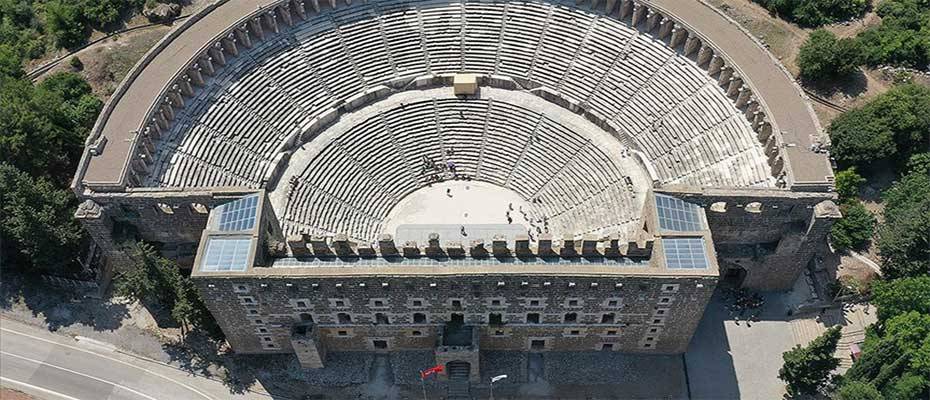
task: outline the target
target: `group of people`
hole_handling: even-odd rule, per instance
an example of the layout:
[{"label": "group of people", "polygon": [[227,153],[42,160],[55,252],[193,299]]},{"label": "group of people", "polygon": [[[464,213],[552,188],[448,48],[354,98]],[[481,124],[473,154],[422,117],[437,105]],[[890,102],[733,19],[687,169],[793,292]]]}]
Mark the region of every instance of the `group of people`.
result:
[{"label": "group of people", "polygon": [[[525,222],[531,226],[527,231],[527,234],[533,242],[535,239],[535,235],[539,235],[545,233],[549,233],[549,221],[548,217],[544,215],[540,216],[536,216],[532,209],[529,213],[523,210],[522,204],[516,209],[522,216]],[[509,203],[505,214],[508,225],[513,223],[513,218],[510,213],[514,210],[513,203]],[[542,202],[537,198],[532,198],[531,201],[534,204],[539,204]]]},{"label": "group of people", "polygon": [[447,159],[444,163],[435,161],[425,154],[421,158],[421,167],[420,174],[427,178],[428,183],[443,182],[446,178],[447,174],[451,174],[451,179],[455,179],[470,180],[470,177],[464,174],[460,175],[455,162],[448,158],[450,156],[454,154],[453,150],[450,148],[445,151]]}]

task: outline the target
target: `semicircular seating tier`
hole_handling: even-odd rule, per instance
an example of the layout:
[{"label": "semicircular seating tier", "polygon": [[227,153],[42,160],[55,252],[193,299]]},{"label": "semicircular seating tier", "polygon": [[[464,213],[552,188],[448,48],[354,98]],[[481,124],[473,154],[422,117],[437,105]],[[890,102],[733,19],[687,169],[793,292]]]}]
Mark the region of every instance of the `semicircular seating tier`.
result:
[{"label": "semicircular seating tier", "polygon": [[[527,211],[529,220],[547,220],[547,230],[561,233],[582,234],[586,233],[623,234],[639,219],[640,201],[636,201],[628,176],[642,173],[638,164],[621,154],[611,155],[587,137],[534,110],[492,99],[468,99],[444,98],[421,100],[374,112],[322,147],[301,170],[290,177],[281,222],[287,234],[304,233],[319,235],[345,233],[354,238],[366,241],[376,240],[390,212],[405,196],[438,180],[464,179],[488,182],[512,190],[534,205]],[[625,159],[626,169],[616,159]],[[454,173],[445,166],[454,166]]]},{"label": "semicircular seating tier", "polygon": [[369,89],[399,78],[464,72],[504,76],[547,88],[607,124],[620,138],[644,152],[655,167],[660,182],[739,187],[775,185],[763,150],[750,124],[724,90],[697,63],[654,36],[597,11],[560,3],[507,1],[421,1],[373,0],[311,14],[291,26],[279,25],[280,33],[267,32],[223,66],[187,103],[156,147],[154,168],[143,183],[147,186],[229,186],[262,187],[263,178],[277,170],[274,160],[301,126]]}]

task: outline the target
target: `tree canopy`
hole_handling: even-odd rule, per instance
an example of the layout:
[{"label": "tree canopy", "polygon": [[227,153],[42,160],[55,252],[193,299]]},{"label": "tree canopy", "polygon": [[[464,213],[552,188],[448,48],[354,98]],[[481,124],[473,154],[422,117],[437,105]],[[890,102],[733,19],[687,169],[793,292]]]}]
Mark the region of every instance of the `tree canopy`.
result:
[{"label": "tree canopy", "polygon": [[131,255],[133,264],[122,273],[115,281],[115,288],[117,295],[147,303],[156,303],[170,310],[171,318],[181,326],[183,330],[188,330],[192,325],[202,328],[213,334],[218,334],[219,330],[212,316],[207,309],[195,285],[189,278],[182,275],[178,266],[173,262],[163,257],[149,244],[141,242],[127,244],[127,250]]},{"label": "tree canopy", "polygon": [[884,400],[884,398],[878,390],[871,384],[859,381],[850,381],[838,389],[836,396],[836,400]]},{"label": "tree canopy", "polygon": [[930,275],[911,278],[906,278],[887,281],[881,281],[875,284],[872,290],[872,303],[878,307],[878,316],[880,321],[885,321],[895,316],[914,311],[925,314],[930,314]]},{"label": "tree canopy", "polygon": [[828,130],[832,143],[831,153],[842,166],[858,166],[860,170],[867,170],[877,162],[886,162],[902,166],[913,152],[928,148],[930,142],[930,88],[912,84],[896,86],[863,106],[843,113],[830,124]]},{"label": "tree canopy", "polygon": [[915,277],[930,274],[930,211],[930,173],[927,169],[928,163],[921,162],[927,156],[918,154],[909,165],[912,169],[898,181],[893,184],[883,195],[884,209],[884,222],[878,232],[877,244],[881,255],[883,272],[888,278]]},{"label": "tree canopy", "polygon": [[22,268],[32,265],[38,268],[48,270],[61,270],[72,266],[79,252],[79,246],[83,237],[83,229],[73,220],[74,206],[74,196],[70,191],[59,189],[45,178],[34,178],[10,165],[0,162],[0,236],[6,239],[2,241],[4,255],[9,258],[6,262]]},{"label": "tree canopy", "polygon": [[78,75],[65,72],[54,74],[36,86],[27,80],[0,76],[0,154],[4,154],[4,160],[32,176],[47,177],[63,188],[72,176],[83,147],[83,143],[103,104],[91,92],[90,86]]},{"label": "tree canopy", "polygon": [[845,375],[844,383],[840,386],[840,393],[851,382],[859,382],[869,384],[882,393],[885,398],[900,400],[916,400],[925,399],[930,393],[930,332],[930,314],[909,311],[891,317],[869,332],[864,343],[862,356]]},{"label": "tree canopy", "polygon": [[805,27],[814,27],[858,17],[868,8],[869,4],[868,0],[753,0],[764,6],[771,12],[781,17]]},{"label": "tree canopy", "polygon": [[881,24],[860,33],[857,37],[863,48],[864,61],[868,64],[875,66],[885,64],[923,69],[930,63],[930,3],[926,0],[884,0],[878,5],[877,12],[882,18]]},{"label": "tree canopy", "polygon": [[837,39],[833,33],[824,29],[818,29],[811,33],[799,50],[798,61],[801,77],[806,80],[811,81],[840,78],[847,76],[856,71],[860,62],[860,55],[861,51],[857,41],[851,38]]},{"label": "tree canopy", "polygon": [[855,167],[850,167],[850,168],[840,171],[835,174],[835,184],[837,193],[841,201],[846,201],[852,199],[856,199],[859,193],[861,186],[866,183],[866,179],[858,174]]},{"label": "tree canopy", "polygon": [[840,327],[832,327],[815,339],[806,347],[797,346],[783,354],[784,365],[779,371],[778,377],[787,383],[787,392],[792,396],[817,394],[827,383],[831,373],[839,364],[839,360],[834,357],[836,347],[841,335]]},{"label": "tree canopy", "polygon": [[863,249],[873,235],[875,223],[875,217],[857,200],[843,202],[840,207],[843,217],[834,223],[831,229],[830,235],[832,243],[837,247],[841,249]]}]

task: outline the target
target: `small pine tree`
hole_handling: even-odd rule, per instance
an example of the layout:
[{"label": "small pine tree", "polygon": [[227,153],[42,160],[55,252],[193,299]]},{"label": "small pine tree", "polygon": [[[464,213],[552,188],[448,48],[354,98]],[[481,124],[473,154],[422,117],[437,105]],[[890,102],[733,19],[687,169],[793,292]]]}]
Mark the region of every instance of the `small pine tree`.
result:
[{"label": "small pine tree", "polygon": [[839,364],[839,359],[833,357],[841,334],[839,327],[832,327],[805,347],[797,346],[793,349],[783,353],[784,366],[779,370],[779,378],[787,383],[788,394],[792,396],[805,395],[812,395],[818,393],[828,381],[831,373]]}]

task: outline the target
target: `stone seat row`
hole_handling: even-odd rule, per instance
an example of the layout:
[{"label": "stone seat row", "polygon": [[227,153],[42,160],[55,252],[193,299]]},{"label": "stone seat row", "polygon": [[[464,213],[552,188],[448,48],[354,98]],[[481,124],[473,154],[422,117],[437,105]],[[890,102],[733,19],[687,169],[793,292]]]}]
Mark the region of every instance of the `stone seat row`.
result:
[{"label": "stone seat row", "polygon": [[[759,116],[746,88],[708,47],[666,19],[629,2],[619,1],[607,14],[556,3],[532,2],[475,2],[467,0],[462,3],[401,1],[357,3],[315,13],[300,0],[292,0],[268,11],[219,42],[221,49],[208,54],[214,60],[208,68],[220,85],[206,85],[175,103],[194,104],[198,112],[189,114],[190,118],[232,138],[270,160],[295,129],[369,87],[397,77],[433,73],[470,72],[507,75],[544,85],[606,119],[620,131],[629,129],[638,132],[651,123],[649,113],[664,113],[700,88],[709,87],[706,94],[712,101],[695,102],[687,112],[675,116],[682,126],[702,126],[705,116],[740,113],[733,103],[753,108],[752,123],[741,121],[736,133],[740,140],[719,143],[736,146],[756,137],[753,129],[765,129],[764,115]],[[151,184],[171,186],[177,183],[165,178],[189,173],[170,163],[169,152],[159,152],[158,175],[150,178]],[[701,165],[681,165],[673,171],[662,171],[662,177],[706,183]],[[191,135],[168,135],[181,141],[172,148],[202,147],[194,153],[210,154],[209,143]],[[496,44],[493,49],[462,42],[479,20],[484,44]],[[766,157],[760,150],[746,156],[747,169],[765,169]],[[265,175],[239,169],[240,165],[218,165],[233,175]],[[657,141],[687,147],[687,153],[701,150],[693,142]],[[742,174],[735,174],[732,186],[755,185],[759,179],[739,180]],[[228,102],[201,108],[197,103],[212,102],[226,98]],[[290,28],[272,21],[294,20]],[[175,122],[171,130],[191,129]],[[463,160],[465,170],[473,167],[474,161]],[[162,108],[162,119],[175,112]],[[727,89],[707,83],[716,81]],[[698,65],[707,65],[707,73]]]},{"label": "stone seat row", "polygon": [[286,232],[311,234],[315,232],[346,233],[356,240],[372,241],[393,207],[405,196],[429,184],[424,172],[438,174],[448,179],[456,179],[446,165],[454,165],[456,174],[510,188],[526,199],[536,199],[553,215],[571,209],[580,214],[588,211],[595,213],[600,209],[632,208],[625,187],[622,196],[606,197],[600,195],[625,177],[612,158],[579,134],[534,111],[493,99],[467,99],[443,98],[422,100],[386,110],[355,125],[322,147],[312,158],[291,185],[283,218]]}]

